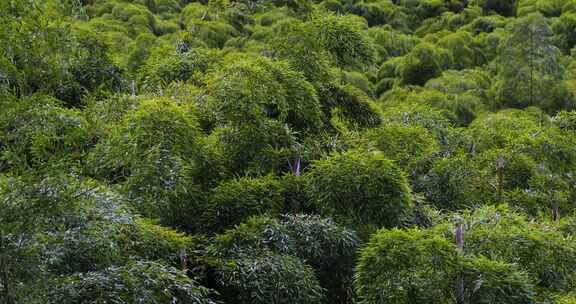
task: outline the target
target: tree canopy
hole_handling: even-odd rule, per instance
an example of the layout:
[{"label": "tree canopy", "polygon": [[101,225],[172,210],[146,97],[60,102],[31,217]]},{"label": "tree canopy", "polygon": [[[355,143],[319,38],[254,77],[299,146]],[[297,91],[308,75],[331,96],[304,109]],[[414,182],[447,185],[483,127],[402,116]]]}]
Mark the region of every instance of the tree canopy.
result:
[{"label": "tree canopy", "polygon": [[499,303],[521,304],[576,303],[576,11],[576,0],[0,0],[0,303],[252,304]]}]

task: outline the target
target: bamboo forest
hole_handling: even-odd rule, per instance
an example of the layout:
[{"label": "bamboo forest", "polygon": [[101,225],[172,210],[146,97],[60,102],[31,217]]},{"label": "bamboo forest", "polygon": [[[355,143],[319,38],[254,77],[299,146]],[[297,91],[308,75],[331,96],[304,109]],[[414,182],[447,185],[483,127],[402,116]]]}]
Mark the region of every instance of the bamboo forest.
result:
[{"label": "bamboo forest", "polygon": [[0,304],[576,304],[576,0],[0,0]]}]

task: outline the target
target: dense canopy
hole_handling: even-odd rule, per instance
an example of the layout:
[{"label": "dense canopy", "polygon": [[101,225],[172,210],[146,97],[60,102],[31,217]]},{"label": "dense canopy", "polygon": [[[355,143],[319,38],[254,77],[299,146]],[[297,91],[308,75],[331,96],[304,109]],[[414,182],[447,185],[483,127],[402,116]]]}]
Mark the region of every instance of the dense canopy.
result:
[{"label": "dense canopy", "polygon": [[576,303],[576,0],[0,0],[0,303],[237,304],[387,304]]}]

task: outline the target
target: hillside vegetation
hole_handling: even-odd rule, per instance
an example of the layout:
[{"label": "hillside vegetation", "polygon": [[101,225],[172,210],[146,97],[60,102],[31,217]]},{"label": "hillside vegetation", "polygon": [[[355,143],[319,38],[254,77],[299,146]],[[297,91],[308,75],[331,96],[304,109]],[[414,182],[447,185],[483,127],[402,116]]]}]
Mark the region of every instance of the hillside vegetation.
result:
[{"label": "hillside vegetation", "polygon": [[576,0],[4,0],[0,0],[0,303],[5,304],[419,304],[574,304],[576,297]]}]

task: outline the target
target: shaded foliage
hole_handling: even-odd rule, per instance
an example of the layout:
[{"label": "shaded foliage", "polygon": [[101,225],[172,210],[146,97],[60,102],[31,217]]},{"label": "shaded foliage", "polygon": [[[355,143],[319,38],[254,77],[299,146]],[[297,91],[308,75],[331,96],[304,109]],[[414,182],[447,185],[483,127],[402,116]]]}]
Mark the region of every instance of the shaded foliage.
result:
[{"label": "shaded foliage", "polygon": [[[362,1],[340,0],[101,0],[0,0],[0,303],[387,303],[573,303],[575,286],[574,205],[576,198],[576,123],[574,107],[576,93],[575,0],[378,0]],[[464,245],[455,241],[457,228],[464,233]]]}]

